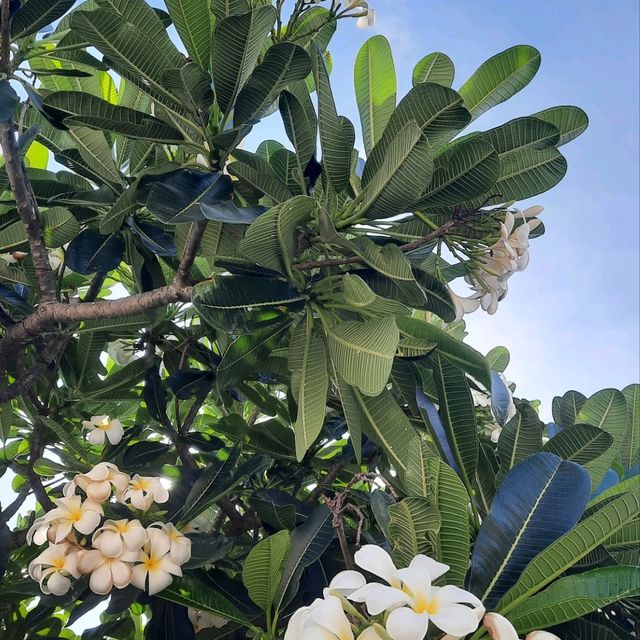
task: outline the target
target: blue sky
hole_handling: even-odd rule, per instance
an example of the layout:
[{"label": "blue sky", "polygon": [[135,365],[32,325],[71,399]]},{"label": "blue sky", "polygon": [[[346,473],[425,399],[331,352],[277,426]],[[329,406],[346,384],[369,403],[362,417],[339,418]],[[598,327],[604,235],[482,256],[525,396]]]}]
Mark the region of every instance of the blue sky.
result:
[{"label": "blue sky", "polygon": [[[543,400],[542,416],[549,418],[551,398],[573,387],[588,395],[604,387],[622,387],[639,379],[638,138],[638,31],[640,3],[636,0],[616,0],[605,3],[592,0],[540,0],[534,4],[493,0],[371,0],[378,18],[372,30],[360,30],[344,23],[330,46],[334,59],[333,84],[339,111],[358,123],[352,80],[353,62],[361,43],[376,32],[389,38],[395,57],[400,94],[410,89],[413,64],[430,51],[442,51],[451,57],[456,67],[455,89],[463,83],[479,64],[497,52],[517,44],[531,44],[540,50],[543,62],[536,78],[518,95],[484,115],[475,124],[482,129],[559,104],[577,104],[589,114],[591,125],[582,137],[562,148],[570,166],[566,177],[556,188],[532,199],[532,203],[544,205],[545,236],[532,243],[529,269],[511,277],[509,294],[493,317],[479,312],[467,317],[470,344],[484,352],[498,344],[506,345],[513,355],[506,376],[518,383],[518,396]],[[271,119],[259,131],[266,138]]]}]

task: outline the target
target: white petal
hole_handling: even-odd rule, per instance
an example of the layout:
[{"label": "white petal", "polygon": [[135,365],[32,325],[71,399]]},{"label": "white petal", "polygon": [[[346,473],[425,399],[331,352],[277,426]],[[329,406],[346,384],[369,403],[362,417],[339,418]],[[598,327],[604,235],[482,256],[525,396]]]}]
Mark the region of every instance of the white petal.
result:
[{"label": "white petal", "polygon": [[51,574],[47,582],[47,587],[51,594],[60,596],[66,594],[71,585],[70,579],[62,575],[58,572],[56,572]]},{"label": "white petal", "polygon": [[147,571],[144,565],[140,564],[133,567],[132,573],[131,584],[132,584],[139,589],[144,591],[146,588],[146,581]]},{"label": "white petal", "polygon": [[350,570],[339,572],[331,581],[328,588],[329,592],[336,592],[346,596],[349,595],[366,584],[366,580],[362,574],[356,571]]},{"label": "white petal", "polygon": [[365,545],[355,553],[354,558],[357,565],[363,569],[385,580],[390,584],[398,583],[395,578],[396,567],[390,555],[383,549],[376,545]]},{"label": "white petal", "polygon": [[182,565],[189,561],[191,557],[191,548],[190,544],[184,544],[178,543],[174,541],[171,546],[170,555],[171,561],[178,565]]},{"label": "white petal", "polygon": [[119,560],[111,560],[111,572],[114,586],[117,588],[122,589],[130,584],[132,577],[132,569],[130,565]]},{"label": "white petal", "polygon": [[530,633],[526,636],[525,640],[561,640],[559,637],[553,634],[546,631],[538,630],[539,631],[534,631]]},{"label": "white petal", "polygon": [[344,613],[340,599],[334,596],[329,596],[323,601],[322,601],[311,615],[311,619],[317,624],[323,627],[332,633],[340,639],[353,638],[349,621]]},{"label": "white petal", "polygon": [[162,556],[168,553],[171,547],[171,539],[162,531],[153,527],[147,527],[147,534],[151,544],[152,554],[155,556]]},{"label": "white petal", "polygon": [[105,595],[109,593],[113,586],[111,571],[109,562],[105,561],[96,568],[91,574],[89,586],[94,593],[101,595]]},{"label": "white petal", "polygon": [[93,539],[93,543],[95,547],[101,551],[104,556],[112,558],[117,558],[122,554],[123,548],[123,542],[120,534],[112,531],[105,531]]},{"label": "white petal", "polygon": [[98,502],[102,502],[110,498],[112,489],[110,484],[106,479],[105,481],[93,482],[86,485],[85,492],[90,500]]},{"label": "white petal", "polygon": [[99,446],[104,444],[105,440],[105,431],[98,429],[94,429],[87,434],[87,439],[91,444]]},{"label": "white petal", "polygon": [[143,545],[147,537],[147,531],[141,526],[131,526],[127,531],[122,534],[123,541],[129,550],[139,550]]},{"label": "white petal", "polygon": [[381,636],[380,636],[372,626],[362,632],[358,637],[357,640],[383,640]]},{"label": "white petal", "polygon": [[76,530],[86,535],[93,533],[100,523],[101,517],[98,512],[91,510],[85,510],[78,521],[74,525]]},{"label": "white petal", "polygon": [[81,574],[87,574],[93,572],[100,564],[104,562],[104,555],[98,550],[91,550],[87,551],[80,551],[78,555],[77,566],[78,569]]},{"label": "white petal", "polygon": [[376,615],[397,606],[401,604],[409,604],[410,600],[408,596],[399,589],[375,583],[370,583],[359,589],[350,595],[349,599],[355,602],[365,602],[367,607],[368,612],[372,615]]},{"label": "white petal", "polygon": [[471,604],[477,607],[483,607],[482,603],[475,595],[468,591],[452,585],[447,585],[442,588],[434,587],[432,596],[437,597],[438,602],[444,604],[460,603]]},{"label": "white petal", "polygon": [[424,571],[429,573],[432,581],[433,581],[445,574],[450,570],[450,566],[439,562],[423,554],[419,554],[413,558],[409,566],[412,568],[417,567]]},{"label": "white petal", "polygon": [[483,623],[489,634],[493,640],[518,640],[518,636],[516,631],[512,624],[506,618],[499,614],[491,612],[485,615],[483,619]]},{"label": "white petal", "polygon": [[539,215],[543,212],[544,208],[543,206],[537,205],[538,206],[533,206],[526,209],[523,212],[524,217],[527,218],[535,217]]},{"label": "white petal", "polygon": [[428,570],[418,565],[414,565],[407,568],[398,570],[395,574],[410,591],[413,599],[430,599],[431,587],[431,576]]},{"label": "white petal", "polygon": [[478,628],[479,622],[475,612],[469,607],[459,604],[446,604],[438,607],[437,613],[431,615],[430,617],[433,624],[446,633],[460,636],[464,636],[473,632]]},{"label": "white petal", "polygon": [[123,436],[124,432],[123,428],[119,426],[115,428],[115,426],[106,431],[106,435],[110,443],[114,445],[118,444],[121,440]]},{"label": "white petal", "polygon": [[171,584],[173,580],[172,576],[168,572],[158,571],[149,572],[149,594],[153,595],[161,591],[167,587]]},{"label": "white petal", "polygon": [[386,625],[386,630],[393,640],[423,640],[427,631],[429,622],[429,616],[425,613],[417,613],[407,607],[404,607],[393,610],[389,615]]}]

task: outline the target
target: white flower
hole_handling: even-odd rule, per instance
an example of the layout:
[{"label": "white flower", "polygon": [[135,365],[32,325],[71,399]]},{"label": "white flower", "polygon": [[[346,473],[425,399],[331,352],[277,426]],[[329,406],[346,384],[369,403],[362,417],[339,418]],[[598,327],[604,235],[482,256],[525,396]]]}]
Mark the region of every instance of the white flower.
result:
[{"label": "white flower", "polygon": [[163,538],[168,542],[169,548],[169,554],[171,561],[178,565],[186,564],[191,557],[191,540],[180,532],[172,523],[163,523],[157,522],[149,526],[146,533],[153,544],[155,538]]},{"label": "white flower", "polygon": [[103,502],[109,499],[111,496],[113,486],[118,494],[124,492],[129,482],[129,475],[119,471],[118,467],[112,463],[102,462],[93,467],[87,474],[78,474],[65,488],[65,495],[68,489],[75,489],[76,486],[83,490],[89,499],[98,502]]},{"label": "white flower", "polygon": [[[506,618],[499,614],[491,612],[486,614],[483,620],[483,624],[489,633],[490,637],[494,640],[519,640],[518,634],[512,624]],[[525,640],[560,640],[557,636],[545,631],[533,631],[526,636]]]},{"label": "white flower", "polygon": [[456,312],[455,320],[461,320],[465,314],[471,313],[477,310],[480,305],[480,300],[475,293],[472,297],[463,297],[456,294],[449,287],[449,293],[454,304]]},{"label": "white flower", "polygon": [[[100,504],[88,499],[83,502],[80,496],[72,495],[55,501],[56,507],[45,515],[43,527],[46,523],[56,525],[54,541],[58,543],[65,539],[73,529],[84,535],[89,535],[98,527],[103,511]],[[42,534],[38,531],[40,540]]]},{"label": "white flower", "polygon": [[88,430],[87,440],[94,445],[103,445],[106,437],[112,445],[119,443],[123,436],[124,430],[118,419],[110,420],[109,416],[92,416],[90,420],[82,423],[83,428]]},{"label": "white flower", "polygon": [[[330,595],[323,599],[317,599],[309,606],[298,609],[291,617],[283,640],[354,640],[354,635],[349,621],[342,607],[340,598]],[[357,640],[379,640],[380,636],[372,629],[368,629],[359,635]]]},{"label": "white flower", "polygon": [[67,543],[61,544],[52,544],[32,561],[29,565],[29,574],[32,579],[39,582],[42,592],[46,594],[59,595],[64,595],[71,585],[70,577],[79,578],[80,574],[77,567],[78,555],[78,549]]},{"label": "white flower", "polygon": [[[49,250],[48,254],[48,258],[51,269],[54,271],[58,270],[64,261],[65,254],[63,248],[55,248]],[[68,269],[65,269],[65,273],[67,273]]]},{"label": "white flower", "polygon": [[494,422],[485,425],[485,435],[490,438],[493,443],[497,443],[501,435],[503,427]]},{"label": "white flower", "polygon": [[135,349],[130,340],[119,339],[107,344],[106,352],[117,365],[121,366],[125,366],[137,358]]},{"label": "white flower", "polygon": [[329,584],[329,587],[324,590],[324,596],[335,595],[349,596],[355,591],[365,586],[366,581],[363,575],[356,571],[350,570],[339,572]]},{"label": "white flower", "polygon": [[386,624],[387,633],[395,640],[423,640],[430,621],[447,634],[463,636],[474,631],[478,626],[478,612],[465,605],[469,604],[476,608],[482,608],[482,604],[474,595],[455,586],[433,587],[431,581],[441,576],[449,570],[449,566],[422,555],[415,556],[407,569],[397,569],[388,553],[376,545],[366,545],[356,553],[354,559],[360,567],[384,579],[389,586],[376,583],[367,584],[348,596],[353,601],[366,603],[369,614],[376,615],[390,610]]},{"label": "white flower", "polygon": [[132,582],[132,562],[138,557],[138,552],[125,551],[118,557],[106,557],[99,548],[80,552],[78,560],[78,570],[85,575],[91,573],[89,585],[93,592],[100,595],[107,595],[115,587],[122,590]]},{"label": "white flower", "polygon": [[188,616],[194,628],[195,633],[197,633],[203,629],[208,628],[221,628],[227,624],[230,620],[212,613],[198,610],[188,607]]},{"label": "white flower", "polygon": [[148,590],[149,595],[154,595],[170,585],[173,580],[173,576],[182,576],[182,572],[179,566],[171,560],[169,552],[170,548],[170,543],[167,536],[150,536],[148,542],[138,555],[137,560],[139,564],[134,565],[132,583],[141,590]]},{"label": "white flower", "polygon": [[124,519],[116,521],[108,519],[94,534],[92,540],[93,546],[100,551],[105,557],[114,558],[118,558],[126,551],[139,551],[147,540],[147,532],[137,519],[131,520]]},{"label": "white flower", "polygon": [[136,473],[129,483],[129,485],[118,498],[121,502],[125,502],[129,501],[132,506],[141,510],[148,510],[151,506],[153,502],[159,503],[163,503],[167,502],[169,495],[167,490],[161,483],[159,478],[140,476]]},{"label": "white flower", "polygon": [[367,13],[363,16],[359,17],[356,22],[357,28],[369,28],[373,26],[375,22],[375,9],[368,9]]}]

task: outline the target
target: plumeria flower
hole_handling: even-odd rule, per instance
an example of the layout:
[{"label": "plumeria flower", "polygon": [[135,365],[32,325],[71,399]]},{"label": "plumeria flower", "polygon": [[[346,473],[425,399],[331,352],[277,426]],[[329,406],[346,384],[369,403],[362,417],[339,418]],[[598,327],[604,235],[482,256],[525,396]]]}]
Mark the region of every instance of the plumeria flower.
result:
[{"label": "plumeria flower", "polygon": [[131,583],[133,574],[132,563],[138,556],[138,552],[125,550],[119,557],[108,557],[99,549],[80,551],[78,562],[78,569],[82,575],[91,574],[89,582],[90,589],[95,593],[101,595],[108,595],[113,588],[123,589]]},{"label": "plumeria flower", "polygon": [[29,565],[29,574],[32,579],[39,582],[43,594],[64,595],[71,585],[70,577],[79,578],[80,574],[77,567],[78,555],[78,549],[67,543],[52,544],[33,560]]},{"label": "plumeria flower", "polygon": [[131,479],[128,486],[118,498],[121,502],[125,502],[129,501],[132,506],[138,509],[147,511],[150,508],[153,502],[159,503],[163,503],[167,502],[169,495],[167,490],[162,484],[159,478],[140,476],[136,473]]},{"label": "plumeria flower", "polygon": [[478,614],[468,604],[477,609],[484,606],[474,595],[455,586],[435,587],[430,583],[447,572],[450,567],[423,555],[417,555],[406,569],[397,569],[388,553],[377,545],[366,545],[355,554],[355,562],[362,568],[384,579],[389,584],[369,583],[347,596],[353,601],[366,603],[369,614],[376,615],[390,610],[386,623],[386,630],[393,640],[423,640],[430,621],[447,634],[463,636],[474,631],[479,626]]},{"label": "plumeria flower", "polygon": [[485,435],[491,439],[494,444],[498,442],[502,432],[503,427],[494,422],[492,422],[485,425]]},{"label": "plumeria flower", "polygon": [[457,321],[462,319],[464,315],[474,312],[480,307],[480,299],[475,295],[468,297],[463,297],[458,295],[449,288],[449,293],[455,307],[456,313],[455,321]]},{"label": "plumeria flower", "polygon": [[[298,609],[291,617],[283,640],[299,640],[303,638],[307,640],[356,640],[350,623],[342,607],[342,603],[338,597],[330,595],[323,599],[317,599],[309,606]],[[357,640],[382,640],[372,627],[358,635]]]},{"label": "plumeria flower", "polygon": [[65,488],[66,493],[67,487],[75,489],[76,486],[83,490],[86,494],[88,498],[97,502],[103,502],[107,500],[111,497],[112,487],[115,488],[117,493],[122,493],[127,487],[130,479],[128,474],[119,471],[118,467],[112,463],[102,462],[93,467],[87,474],[78,474]]},{"label": "plumeria flower", "polygon": [[45,521],[56,525],[54,541],[58,543],[65,539],[74,528],[80,533],[86,535],[93,533],[100,523],[103,510],[100,504],[88,499],[83,502],[80,496],[74,495],[55,500],[56,507],[46,514]]},{"label": "plumeria flower", "polygon": [[[499,614],[491,612],[486,614],[483,620],[483,624],[489,633],[490,637],[494,640],[519,640],[519,637],[514,627],[506,618]],[[525,640],[560,640],[557,636],[546,631],[533,631],[526,636]]]},{"label": "plumeria flower", "polygon": [[51,542],[55,542],[55,535],[57,528],[57,522],[52,522],[46,515],[35,519],[33,524],[28,531],[26,537],[27,544],[31,545],[34,543],[39,546],[48,541]]},{"label": "plumeria flower", "polygon": [[82,423],[83,428],[88,430],[87,440],[94,445],[103,445],[105,442],[105,436],[112,445],[118,444],[123,436],[124,430],[119,420],[110,420],[109,416],[92,416],[90,420]]},{"label": "plumeria flower", "polygon": [[138,555],[137,559],[138,563],[133,569],[132,584],[142,590],[148,590],[149,595],[154,595],[170,585],[173,580],[173,576],[182,576],[182,572],[179,566],[171,560],[169,552],[170,548],[170,543],[166,536],[156,536],[150,536],[148,542]]},{"label": "plumeria flower", "polygon": [[362,16],[357,19],[356,24],[357,28],[361,28],[363,29],[372,27],[375,23],[375,10],[370,8],[369,7],[366,14]]},{"label": "plumeria flower", "polygon": [[149,526],[146,533],[153,544],[155,538],[163,538],[168,541],[169,549],[169,554],[171,561],[178,565],[188,562],[191,557],[191,540],[184,535],[171,523],[166,523],[156,522]]},{"label": "plumeria flower", "polygon": [[198,610],[188,607],[188,616],[194,628],[195,633],[197,633],[203,629],[208,628],[221,628],[227,624],[229,620],[215,614],[208,612]]},{"label": "plumeria flower", "polygon": [[125,551],[139,551],[147,540],[147,532],[138,519],[131,520],[124,519],[116,521],[108,519],[94,534],[92,540],[94,547],[99,550],[105,557],[116,558],[120,557]]}]

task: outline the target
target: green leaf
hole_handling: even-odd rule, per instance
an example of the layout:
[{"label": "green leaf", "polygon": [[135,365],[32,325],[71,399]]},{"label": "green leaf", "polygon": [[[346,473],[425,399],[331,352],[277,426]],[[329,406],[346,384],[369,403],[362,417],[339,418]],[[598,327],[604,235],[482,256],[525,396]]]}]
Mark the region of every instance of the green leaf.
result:
[{"label": "green leaf", "polygon": [[547,628],[582,616],[625,598],[630,598],[640,594],[640,576],[637,567],[621,566],[597,569],[562,578],[554,583],[542,592],[530,597],[527,601],[510,612],[509,619],[518,632],[524,634],[534,630]]},{"label": "green leaf", "polygon": [[5,79],[0,80],[0,123],[11,119],[16,108],[20,102],[20,100],[17,94],[9,82]]},{"label": "green leaf", "polygon": [[431,180],[433,165],[429,142],[416,122],[410,122],[398,132],[385,149],[385,154],[379,169],[374,175],[367,174],[367,179],[363,181],[364,192],[362,199],[361,211],[369,218],[386,218],[407,211],[417,202]]},{"label": "green leaf", "polygon": [[510,48],[492,57],[482,64],[462,86],[459,91],[474,119],[491,108],[509,99],[527,85],[536,74],[540,65],[540,54],[535,48],[524,45],[519,45]]},{"label": "green leaf", "polygon": [[318,209],[318,204],[313,198],[305,196],[297,196],[279,205],[274,207],[257,218],[249,228],[239,246],[240,252],[256,263],[294,279],[293,266],[294,259],[300,251],[299,244],[300,228],[313,219]]},{"label": "green leaf", "polygon": [[200,283],[193,288],[192,301],[197,311],[206,322],[216,328],[234,333],[252,333],[260,324],[264,325],[280,321],[287,310],[298,311],[302,309],[306,300],[306,296],[292,288],[287,282],[273,278],[256,278],[245,276],[220,276],[216,280]]},{"label": "green leaf", "polygon": [[473,399],[464,372],[437,350],[429,354],[429,363],[432,368],[434,379],[438,391],[439,407],[438,412],[441,418],[444,429],[455,460],[461,472],[466,487],[471,488],[476,471],[478,459],[478,446],[477,429]]},{"label": "green leaf", "polygon": [[350,122],[338,116],[329,79],[329,75],[324,58],[320,49],[316,47],[311,53],[311,57],[318,98],[318,117],[322,155],[322,164],[333,187],[338,194],[347,187],[351,172],[351,154],[355,138],[355,133]]},{"label": "green leaf", "polygon": [[211,69],[218,103],[224,113],[229,113],[238,95],[248,80],[256,65],[263,46],[276,20],[276,10],[271,6],[260,6],[245,13],[229,16],[216,22],[214,33]]},{"label": "green leaf", "polygon": [[23,3],[13,16],[11,22],[11,36],[13,40],[35,33],[54,22],[64,15],[74,4],[76,0],[29,0]]},{"label": "green leaf", "polygon": [[439,531],[440,523],[440,514],[425,498],[409,497],[389,507],[390,522],[388,528],[393,557],[396,563],[403,567],[408,566],[415,556],[429,551],[430,545],[428,534]]},{"label": "green leaf", "polygon": [[302,167],[306,166],[316,150],[317,120],[313,112],[313,118],[309,116],[310,112],[303,105],[299,98],[289,91],[285,91],[280,95],[279,107],[286,133],[289,139],[294,146],[297,156]]},{"label": "green leaf", "polygon": [[463,104],[461,96],[452,89],[434,83],[416,85],[400,102],[389,119],[382,137],[369,154],[363,175],[363,181],[368,181],[372,175],[378,171],[385,157],[385,151],[391,140],[411,121],[415,121],[433,147],[438,147],[442,142],[446,142],[469,123],[471,116]]},{"label": "green leaf", "polygon": [[235,176],[271,198],[277,203],[281,203],[293,197],[293,193],[279,178],[269,163],[263,158],[255,154],[242,150],[236,149],[233,153],[234,161],[228,165],[228,170],[230,174]]},{"label": "green leaf", "polygon": [[526,401],[518,404],[516,415],[506,423],[500,436],[497,449],[500,462],[500,470],[496,479],[498,485],[502,480],[511,469],[534,453],[542,451],[542,433],[543,425],[534,409]]},{"label": "green leaf", "polygon": [[212,38],[213,16],[210,10],[210,0],[190,0],[186,3],[182,0],[166,0],[166,6],[178,33],[190,57],[203,69],[209,69],[210,63]]},{"label": "green leaf", "polygon": [[146,113],[125,107],[114,105],[107,101],[92,95],[75,91],[61,91],[48,94],[43,101],[43,106],[48,114],[67,125],[76,125],[118,133],[130,138],[166,143],[178,143],[183,141],[184,137],[177,129],[157,118]]},{"label": "green leaf", "polygon": [[557,455],[566,460],[570,460],[583,465],[587,464],[605,452],[613,444],[613,437],[608,433],[597,427],[585,424],[576,424],[561,431],[544,445],[544,450]]},{"label": "green leaf", "polygon": [[[409,263],[407,259],[399,247],[390,243],[380,246],[368,237],[361,236],[346,244],[354,253],[362,258],[364,262],[381,274],[389,278],[414,285],[416,284],[414,276]],[[362,285],[367,286],[362,279]]]},{"label": "green leaf", "polygon": [[250,598],[265,612],[270,610],[283,574],[284,563],[289,552],[291,543],[289,530],[282,530],[275,534],[267,537],[260,541],[249,553],[244,563],[242,574],[243,583],[247,588]]},{"label": "green leaf", "polygon": [[393,317],[389,317],[361,322],[347,321],[332,327],[327,334],[330,355],[338,373],[346,382],[356,387],[365,395],[376,396],[384,389],[388,381],[399,338],[398,328]]},{"label": "green leaf", "polygon": [[377,35],[366,41],[359,51],[356,59],[354,71],[354,81],[356,97],[360,115],[365,152],[369,154],[374,146],[380,139],[391,115],[396,105],[396,74],[391,49],[388,41],[383,35]]},{"label": "green leaf", "polygon": [[558,129],[560,136],[557,146],[563,145],[575,139],[587,129],[589,122],[587,114],[580,108],[573,106],[559,106],[546,109],[531,115],[536,118],[552,124]]},{"label": "green leaf", "polygon": [[75,163],[90,172],[91,178],[99,184],[106,182],[117,184],[122,184],[122,178],[113,158],[112,148],[107,140],[105,133],[82,126],[73,126],[68,130],[68,135],[75,144],[76,149],[68,149],[56,155],[56,159],[60,160],[60,156],[67,157],[77,151],[77,156],[71,156]]},{"label": "green leaf", "polygon": [[451,567],[447,575],[447,583],[462,587],[467,572],[470,553],[470,529],[468,505],[469,495],[458,475],[446,463],[430,454],[428,460],[430,476],[429,495],[430,504],[440,513],[441,525],[437,533],[431,536],[434,556]]},{"label": "green leaf", "polygon": [[303,351],[298,356],[301,365],[300,370],[295,372],[299,377],[297,400],[298,404],[298,412],[295,425],[296,447],[296,456],[299,462],[303,459],[307,451],[317,438],[321,431],[324,423],[329,385],[328,362],[325,343],[322,337],[313,331],[313,320],[308,313],[303,340],[297,347]]},{"label": "green leaf", "polygon": [[139,207],[137,199],[137,190],[134,185],[124,191],[101,220],[99,228],[101,234],[105,235],[117,232],[121,227],[127,217],[133,214]]},{"label": "green leaf", "polygon": [[620,450],[623,465],[626,469],[640,462],[640,384],[634,383],[622,389],[622,393],[626,399],[629,417],[629,421],[628,426],[623,443]]},{"label": "green leaf", "polygon": [[620,450],[627,430],[628,420],[628,414],[626,400],[620,391],[613,389],[605,389],[591,396],[585,403],[579,411],[576,422],[595,426],[609,433],[613,439],[613,444],[601,455],[586,465],[592,479],[592,489],[596,489]]},{"label": "green leaf", "polygon": [[406,474],[408,456],[411,445],[417,433],[405,413],[388,390],[384,389],[380,394],[374,397],[362,396],[356,387],[352,387],[353,394],[365,419],[365,434],[381,447],[401,477]]},{"label": "green leaf", "polygon": [[[75,238],[79,231],[79,225],[76,219],[65,207],[53,207],[42,212],[43,235],[46,246],[53,248],[62,246]],[[24,227],[21,222],[15,222],[0,230],[0,251],[8,249],[15,249],[27,243],[27,237]]]},{"label": "green leaf", "polygon": [[231,602],[215,589],[214,585],[209,582],[205,584],[196,578],[192,573],[181,578],[174,579],[173,583],[158,594],[160,598],[191,608],[215,614],[228,620],[237,622],[244,625],[249,624],[247,617]]},{"label": "green leaf", "polygon": [[557,127],[553,124],[534,117],[517,118],[497,127],[481,133],[478,137],[491,144],[499,154],[501,159],[523,148],[543,149],[552,146],[558,146],[560,136]]},{"label": "green leaf", "polygon": [[294,594],[298,587],[298,582],[305,568],[320,558],[334,538],[335,533],[332,523],[332,513],[326,506],[322,505],[313,510],[304,523],[292,532],[291,539],[290,551],[284,565],[282,579],[274,599],[274,608],[280,611],[286,596]]},{"label": "green leaf", "polygon": [[625,526],[635,521],[640,513],[640,497],[636,491],[629,492],[606,504],[602,508],[583,520],[573,529],[555,541],[530,562],[514,585],[499,602],[495,609],[504,615],[521,604],[527,602],[530,597],[560,576]]},{"label": "green leaf", "polygon": [[476,138],[463,141],[456,145],[448,152],[437,158],[434,169],[433,177],[429,186],[417,203],[417,207],[451,206],[482,195],[492,190],[499,177],[501,164],[498,154],[491,145]]},{"label": "green leaf", "polygon": [[304,80],[310,73],[311,67],[309,56],[303,48],[289,42],[284,42],[273,45],[269,48],[262,63],[257,66],[238,95],[234,111],[234,127],[246,123],[253,123],[263,117],[285,87],[291,83]]},{"label": "green leaf", "polygon": [[414,86],[421,83],[434,83],[451,88],[455,72],[453,62],[445,53],[435,52],[429,54],[419,61],[414,68],[412,78]]},{"label": "green leaf", "polygon": [[507,348],[503,346],[497,346],[490,350],[485,357],[487,362],[487,365],[490,370],[496,371],[501,373],[505,371],[510,361],[510,354]]},{"label": "green leaf", "polygon": [[418,339],[428,345],[435,345],[441,354],[445,356],[448,360],[483,384],[487,389],[491,389],[491,380],[489,370],[484,357],[474,349],[463,343],[431,324],[414,318],[399,317],[396,319],[401,332]]},{"label": "green leaf", "polygon": [[218,366],[216,378],[219,388],[225,388],[237,383],[259,370],[261,365],[277,346],[283,337],[283,333],[289,329],[290,323],[286,322],[279,325],[263,329],[249,335],[242,335],[233,340],[222,356],[222,360]]},{"label": "green leaf", "polygon": [[429,494],[430,482],[429,459],[433,454],[429,449],[421,436],[416,436],[410,446],[405,478],[405,485],[409,496],[428,498]]},{"label": "green leaf", "polygon": [[362,435],[366,427],[366,417],[364,413],[358,397],[358,391],[346,383],[334,374],[338,394],[341,403],[348,428],[350,440],[353,446],[357,462],[360,464],[362,459]]},{"label": "green leaf", "polygon": [[211,9],[216,18],[221,19],[231,16],[248,12],[251,8],[251,0],[211,0]]},{"label": "green leaf", "polygon": [[559,416],[554,416],[554,420],[565,429],[575,424],[579,412],[588,398],[579,392],[573,390],[569,390],[560,398],[559,411]]}]

